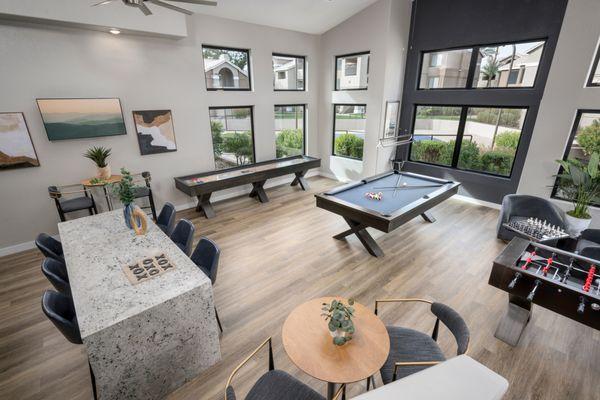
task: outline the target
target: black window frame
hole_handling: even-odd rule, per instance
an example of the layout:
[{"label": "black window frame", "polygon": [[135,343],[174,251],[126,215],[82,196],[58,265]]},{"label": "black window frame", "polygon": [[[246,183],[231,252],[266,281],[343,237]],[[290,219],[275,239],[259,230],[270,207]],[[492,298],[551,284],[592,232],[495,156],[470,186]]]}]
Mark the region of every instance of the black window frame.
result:
[{"label": "black window frame", "polygon": [[[540,57],[540,63],[544,58],[547,48],[548,37],[536,38],[506,42],[481,44],[466,46],[461,46],[421,51],[418,67],[418,80],[416,86],[417,90],[422,91],[464,90],[470,91],[474,90],[479,91],[507,90],[508,89],[513,90],[518,89],[522,90],[535,88],[538,83],[539,75],[539,66],[532,86],[515,86],[493,87],[486,88],[484,87],[472,87],[475,80],[475,75],[479,50],[486,47],[497,47],[514,44],[520,44],[532,42],[543,42],[543,48]],[[471,49],[471,57],[466,82],[464,87],[428,88],[420,88],[420,77],[425,64],[423,62],[425,54],[460,50],[468,50]]]},{"label": "black window frame", "polygon": [[[214,157],[214,144],[212,141],[212,133],[210,129],[210,124],[211,120],[210,111],[212,110],[229,109],[248,108],[250,109],[252,145],[253,157],[253,161],[252,163],[235,166],[229,168],[221,169],[214,169],[214,171],[227,171],[245,166],[249,166],[253,165],[257,163],[256,156],[255,132],[254,125],[254,105],[238,105],[234,106],[208,106],[209,116],[209,132],[211,132],[211,144],[213,151],[213,159]],[[216,161],[214,158],[213,163]]]},{"label": "black window frame", "polygon": [[600,58],[600,43],[597,47],[595,56],[589,76],[586,83],[586,87],[600,87],[600,82],[594,83],[593,82],[593,78],[599,66]]},{"label": "black window frame", "polygon": [[[431,163],[411,159],[413,141],[410,143],[408,153],[408,161],[415,163],[439,167],[471,173],[485,175],[500,178],[511,179],[514,168],[517,152],[522,142],[523,136],[523,129],[529,117],[529,106],[501,106],[495,105],[451,104],[438,104],[434,105],[430,104],[415,104],[413,114],[412,131],[411,136],[414,135],[414,130],[418,107],[423,106],[428,107],[432,106],[437,107],[447,107],[460,108],[461,112],[459,117],[454,149],[453,150],[452,164],[448,165]],[[525,110],[525,115],[520,132],[519,141],[515,150],[515,156],[512,162],[509,175],[502,175],[489,172],[462,168],[458,166],[464,133],[466,127],[468,111],[471,108],[515,109]]]},{"label": "black window frame", "polygon": [[365,130],[365,138],[363,144],[363,154],[361,158],[359,158],[348,156],[335,154],[335,144],[336,122],[336,106],[360,106],[364,107],[365,121],[366,119],[366,115],[367,103],[333,103],[333,114],[332,137],[332,146],[331,155],[335,157],[339,157],[362,162],[364,161],[364,150],[366,139],[366,127]]},{"label": "black window frame", "polygon": [[[334,65],[334,91],[351,91],[368,90],[369,82],[370,65],[371,57],[370,58],[371,53],[369,49],[368,51],[364,51],[346,54],[338,55],[335,56]],[[366,87],[362,88],[341,89],[338,87],[337,72],[338,58],[345,58],[355,56],[360,57],[358,56],[369,55],[367,63],[367,82]]]},{"label": "black window frame", "polygon": [[[302,126],[303,132],[302,155],[306,155],[307,140],[307,134],[306,130],[307,126],[307,111],[308,105],[305,103],[300,103],[298,104],[275,104],[274,107],[288,107],[299,107],[299,106],[303,107],[303,128]],[[277,155],[275,158],[279,160],[283,160],[287,158],[291,158],[296,156],[292,156],[277,158]]]},{"label": "black window frame", "polygon": [[205,67],[204,50],[205,48],[210,49],[243,52],[247,54],[248,64],[248,74],[249,88],[209,88],[208,83],[206,79],[206,72],[204,68],[203,72],[205,79],[205,85],[207,91],[252,91],[252,83],[251,60],[251,49],[237,48],[231,47],[203,44],[201,45],[202,53],[203,67]]},{"label": "black window frame", "polygon": [[[272,57],[287,57],[299,59],[303,59],[303,72],[304,76],[303,81],[303,89],[276,89],[273,81],[273,90],[276,92],[300,92],[307,91],[307,65],[306,56],[295,55],[289,54],[272,52]],[[296,73],[296,82],[298,79]]]},{"label": "black window frame", "polygon": [[[571,130],[563,155],[561,160],[567,160],[572,147],[573,142],[577,134],[577,132],[582,116],[587,113],[598,114],[600,119],[600,109],[577,109],[576,115]],[[551,198],[569,202],[571,201],[558,195],[558,179],[559,178],[555,177],[553,187],[551,194]],[[598,204],[590,204],[591,207],[600,208],[600,203]],[[563,172],[563,168],[564,167],[560,166],[558,172],[559,175]]]}]

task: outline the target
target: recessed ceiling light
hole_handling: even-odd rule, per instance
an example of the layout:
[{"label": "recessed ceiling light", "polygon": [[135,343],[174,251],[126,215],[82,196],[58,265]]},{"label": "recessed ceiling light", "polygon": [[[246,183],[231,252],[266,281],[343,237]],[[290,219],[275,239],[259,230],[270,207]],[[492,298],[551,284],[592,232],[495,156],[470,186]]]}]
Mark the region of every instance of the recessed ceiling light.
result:
[{"label": "recessed ceiling light", "polygon": [[122,32],[119,29],[113,28],[109,30],[110,33],[114,35],[118,35]]}]

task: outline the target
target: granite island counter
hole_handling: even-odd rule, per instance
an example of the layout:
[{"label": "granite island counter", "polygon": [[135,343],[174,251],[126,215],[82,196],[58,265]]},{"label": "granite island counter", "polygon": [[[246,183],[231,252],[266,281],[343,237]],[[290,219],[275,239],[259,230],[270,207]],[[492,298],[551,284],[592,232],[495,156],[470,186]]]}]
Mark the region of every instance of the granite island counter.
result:
[{"label": "granite island counter", "polygon": [[[64,251],[72,294],[82,338],[95,376],[99,399],[153,399],[162,398],[220,360],[219,330],[216,324],[211,281],[153,222],[149,221],[146,235],[138,236],[125,226],[122,209],[110,212],[60,223],[59,231]],[[173,267],[163,273],[133,284],[123,269],[146,258],[164,254]]]}]

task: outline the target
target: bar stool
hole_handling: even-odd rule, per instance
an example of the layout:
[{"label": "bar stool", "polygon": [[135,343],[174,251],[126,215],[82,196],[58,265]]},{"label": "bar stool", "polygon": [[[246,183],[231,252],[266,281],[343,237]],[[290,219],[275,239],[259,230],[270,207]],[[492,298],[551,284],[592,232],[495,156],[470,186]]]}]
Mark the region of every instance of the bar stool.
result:
[{"label": "bar stool", "polygon": [[172,232],[170,236],[171,240],[189,257],[192,251],[193,237],[195,230],[193,223],[185,219],[181,219],[177,224],[175,228]]},{"label": "bar stool", "polygon": [[[49,186],[48,190],[50,198],[54,199],[59,216],[59,217],[62,222],[66,221],[66,214],[77,211],[88,210],[90,215],[96,214],[98,213],[94,199],[91,193],[82,185],[68,185],[64,186]],[[84,195],[68,199],[64,198],[63,195],[82,194]],[[73,188],[70,190],[63,190],[63,189]],[[75,188],[81,188],[76,191]]]},{"label": "bar stool", "polygon": [[55,239],[49,235],[45,233],[40,233],[37,237],[35,241],[36,246],[42,253],[45,257],[49,257],[59,261],[64,264],[65,263],[62,245],[61,242]]},{"label": "bar stool", "polygon": [[[201,237],[191,257],[191,259],[202,272],[211,279],[211,283],[214,287],[217,277],[220,254],[220,250],[216,243],[205,237]],[[215,305],[215,315],[220,331],[223,332],[222,325]]]},{"label": "bar stool", "polygon": [[61,293],[66,295],[70,297],[71,293],[69,281],[65,264],[52,258],[45,258],[41,264],[41,268],[42,272],[54,287],[57,290]]}]

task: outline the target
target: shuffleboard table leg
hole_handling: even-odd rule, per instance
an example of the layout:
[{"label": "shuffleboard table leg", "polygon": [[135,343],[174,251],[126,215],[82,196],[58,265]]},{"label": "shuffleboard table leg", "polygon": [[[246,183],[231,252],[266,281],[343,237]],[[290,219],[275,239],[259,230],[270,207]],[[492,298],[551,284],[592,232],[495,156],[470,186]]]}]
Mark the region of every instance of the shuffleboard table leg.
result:
[{"label": "shuffleboard table leg", "polygon": [[425,221],[430,223],[434,223],[436,220],[430,212],[425,212],[421,214],[421,216]]},{"label": "shuffleboard table leg", "polygon": [[196,211],[203,213],[207,219],[213,218],[216,214],[210,202],[210,198],[212,194],[213,193],[209,193],[207,194],[199,195],[197,196],[198,202],[196,209]]},{"label": "shuffleboard table leg", "polygon": [[308,183],[304,177],[307,172],[306,170],[303,171],[295,172],[295,177],[291,184],[291,186],[296,186],[299,184],[302,189],[302,190],[306,191],[310,188],[308,184]]},{"label": "shuffleboard table leg", "polygon": [[366,230],[367,226],[360,223],[347,218],[344,218],[350,227],[351,228],[337,235],[333,236],[334,239],[341,240],[350,235],[355,234],[359,240],[370,254],[375,257],[380,257],[384,255],[383,251],[376,242],[374,238],[370,235],[368,231]]},{"label": "shuffleboard table leg", "polygon": [[494,334],[495,337],[512,346],[517,346],[517,345],[524,330],[531,317],[531,302],[513,295],[509,294],[508,308],[506,314],[500,321]]},{"label": "shuffleboard table leg", "polygon": [[266,181],[267,180],[263,180],[263,181],[256,182],[252,182],[253,188],[249,195],[251,197],[257,197],[260,202],[263,203],[269,202],[269,198],[264,190],[264,185]]}]

